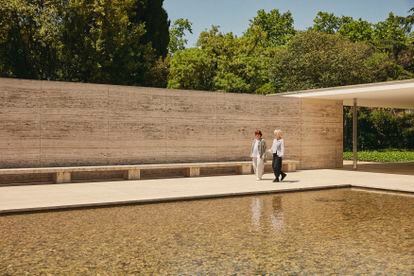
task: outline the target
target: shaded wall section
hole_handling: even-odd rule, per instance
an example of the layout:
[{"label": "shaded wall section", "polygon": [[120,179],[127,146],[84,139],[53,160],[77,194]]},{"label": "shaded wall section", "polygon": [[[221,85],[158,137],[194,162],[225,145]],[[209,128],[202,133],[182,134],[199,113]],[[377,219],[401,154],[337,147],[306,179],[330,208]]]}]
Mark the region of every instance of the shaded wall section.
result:
[{"label": "shaded wall section", "polygon": [[301,105],[301,147],[300,160],[302,164],[302,168],[329,168],[342,167],[343,163],[343,106],[342,101],[319,100],[309,99],[303,99]]},{"label": "shaded wall section", "polygon": [[342,103],[334,101],[317,101],[280,97],[269,97],[257,95],[180,90],[92,84],[11,79],[0,78],[0,168],[87,165],[136,164],[151,163],[192,162],[248,160],[253,133],[256,128],[261,129],[270,148],[274,128],[280,128],[285,132],[286,158],[301,161],[301,168],[329,168],[342,166]]}]

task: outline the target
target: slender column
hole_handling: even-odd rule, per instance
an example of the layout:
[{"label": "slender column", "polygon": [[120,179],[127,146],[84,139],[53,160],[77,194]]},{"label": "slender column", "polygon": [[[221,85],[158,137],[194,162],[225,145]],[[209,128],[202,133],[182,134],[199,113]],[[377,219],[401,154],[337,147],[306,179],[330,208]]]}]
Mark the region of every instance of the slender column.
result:
[{"label": "slender column", "polygon": [[353,169],[356,170],[357,168],[357,127],[358,118],[357,117],[357,100],[355,97],[353,100],[353,137]]}]

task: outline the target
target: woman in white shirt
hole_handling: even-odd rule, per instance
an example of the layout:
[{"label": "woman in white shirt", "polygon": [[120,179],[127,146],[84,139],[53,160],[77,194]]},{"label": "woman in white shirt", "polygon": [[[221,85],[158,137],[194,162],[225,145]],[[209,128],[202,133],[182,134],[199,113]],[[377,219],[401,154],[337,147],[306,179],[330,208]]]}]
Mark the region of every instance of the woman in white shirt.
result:
[{"label": "woman in white shirt", "polygon": [[266,143],[264,139],[262,137],[262,133],[260,130],[256,130],[255,133],[255,139],[252,141],[251,154],[253,165],[254,171],[257,177],[257,180],[261,180],[264,172],[264,165],[266,149]]},{"label": "woman in white shirt", "polygon": [[[275,176],[275,178],[273,182],[276,182],[283,181],[287,174],[282,171],[282,161],[284,154],[284,141],[282,137],[282,132],[279,128],[274,131],[275,138],[273,142],[271,149],[272,154],[273,152],[273,157],[272,166]],[[279,181],[279,179],[280,174],[281,175],[281,179]]]}]

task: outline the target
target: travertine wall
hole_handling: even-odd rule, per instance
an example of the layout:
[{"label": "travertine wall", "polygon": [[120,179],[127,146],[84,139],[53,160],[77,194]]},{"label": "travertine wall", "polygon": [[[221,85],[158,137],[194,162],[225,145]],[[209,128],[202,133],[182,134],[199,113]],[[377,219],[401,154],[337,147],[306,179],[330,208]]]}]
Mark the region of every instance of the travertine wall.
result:
[{"label": "travertine wall", "polygon": [[241,94],[173,90],[149,88],[75,83],[8,79],[0,78],[0,168],[15,167],[29,167],[151,163],[247,160],[254,130],[259,127],[264,133],[270,147],[273,129],[280,128],[285,132],[287,159],[299,160],[302,168],[328,168],[342,166],[342,103],[333,101],[304,101],[300,99]]},{"label": "travertine wall", "polygon": [[300,160],[303,168],[325,168],[342,167],[343,163],[343,105],[341,101],[315,100],[303,99],[301,105],[301,147]]}]

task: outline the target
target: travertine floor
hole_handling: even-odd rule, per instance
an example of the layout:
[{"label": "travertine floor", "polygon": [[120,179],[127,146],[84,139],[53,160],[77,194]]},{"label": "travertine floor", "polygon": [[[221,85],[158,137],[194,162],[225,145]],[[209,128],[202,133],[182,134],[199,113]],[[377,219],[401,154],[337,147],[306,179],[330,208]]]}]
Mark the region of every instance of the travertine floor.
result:
[{"label": "travertine floor", "polygon": [[[414,162],[400,163],[388,163],[366,162],[359,162],[358,165],[358,171],[367,172],[373,172],[393,174],[410,175],[414,175]],[[352,170],[352,166],[353,162],[348,160],[345,160],[343,169],[346,170]]]},{"label": "travertine floor", "polygon": [[272,174],[265,174],[263,181],[256,181],[254,175],[221,176],[209,177],[163,179],[151,180],[104,182],[20,186],[0,187],[0,213],[8,213],[12,212],[87,206],[93,206],[128,203],[167,201],[171,200],[215,197],[236,195],[251,194],[330,187],[352,186],[410,192],[414,192],[414,175],[356,171],[323,169],[325,170],[307,170],[290,173],[283,183],[272,183],[273,178]]}]

